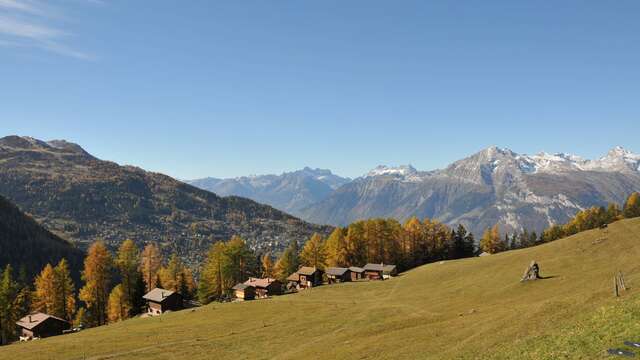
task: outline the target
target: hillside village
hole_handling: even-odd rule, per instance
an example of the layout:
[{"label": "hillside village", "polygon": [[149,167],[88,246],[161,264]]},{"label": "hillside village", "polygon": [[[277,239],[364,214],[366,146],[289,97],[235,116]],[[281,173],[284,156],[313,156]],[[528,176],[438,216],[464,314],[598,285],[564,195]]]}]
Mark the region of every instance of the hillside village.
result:
[{"label": "hillside village", "polygon": [[[388,281],[355,281],[303,290],[296,295],[274,296],[266,300],[242,301],[206,306],[185,311],[170,311],[162,315],[129,320],[94,329],[33,342],[0,348],[0,357],[38,359],[53,351],[62,358],[89,356],[126,359],[180,357],[189,356],[194,359],[238,356],[264,359],[275,357],[289,359],[305,356],[317,358],[320,353],[329,358],[346,359],[355,356],[385,358],[426,356],[432,358],[495,359],[513,358],[532,359],[554,359],[569,353],[571,358],[601,358],[610,350],[634,352],[625,342],[633,341],[640,328],[631,320],[640,308],[640,299],[632,288],[618,297],[613,297],[610,279],[619,270],[624,270],[628,284],[640,281],[636,269],[637,251],[628,251],[640,238],[640,225],[637,219],[617,221],[606,228],[590,230],[564,239],[526,249],[506,252],[486,257],[434,263],[414,269]],[[522,272],[531,259],[539,259],[545,279],[529,283],[519,282]],[[504,334],[523,334],[511,342],[504,343]],[[156,292],[150,298],[171,298],[171,293]],[[317,342],[295,342],[301,336],[307,339],[322,339]],[[32,315],[31,321],[39,321],[41,316]],[[610,261],[612,254],[617,254],[616,263]],[[330,341],[336,345],[328,348],[325,341]],[[560,312],[550,311],[550,307],[559,308]],[[149,330],[156,334],[149,338]],[[295,345],[283,346],[294,341]]]}]

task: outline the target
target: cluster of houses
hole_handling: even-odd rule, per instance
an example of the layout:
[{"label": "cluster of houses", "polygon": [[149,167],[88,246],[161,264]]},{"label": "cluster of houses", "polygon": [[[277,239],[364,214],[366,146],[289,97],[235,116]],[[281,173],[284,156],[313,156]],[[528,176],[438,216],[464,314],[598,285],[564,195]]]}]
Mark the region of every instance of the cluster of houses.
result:
[{"label": "cluster of houses", "polygon": [[[324,284],[326,278],[326,283],[331,284],[363,280],[383,280],[397,275],[397,269],[395,265],[375,264],[368,264],[361,268],[359,267],[340,268],[342,267],[329,267],[324,270],[314,267],[300,267],[299,270],[287,277],[287,281],[286,288],[300,290],[319,286]],[[264,298],[275,295],[282,295],[284,285],[278,279],[266,278],[261,279],[251,278],[244,283],[240,283],[233,287],[235,297],[239,300],[250,300]]]},{"label": "cluster of houses", "polygon": [[[80,329],[72,329],[71,323],[64,319],[40,312],[36,312],[28,315],[16,322],[20,341],[26,341],[60,335],[70,332],[80,331]],[[147,317],[152,316],[158,316],[166,312],[177,311],[184,309],[186,305],[181,295],[176,292],[159,288],[155,288],[143,296],[146,303],[147,312],[141,316]]]},{"label": "cluster of houses", "polygon": [[[319,286],[325,283],[331,284],[365,280],[383,280],[397,275],[396,265],[374,264],[368,264],[363,267],[351,267],[347,268],[333,267],[328,267],[324,271],[315,267],[302,267],[288,277],[286,288],[300,290]],[[63,319],[39,312],[26,315],[16,323],[21,341],[61,335],[68,332],[78,331],[78,329],[72,329],[71,323]],[[248,280],[233,287],[234,295],[238,301],[260,299],[283,294],[285,286],[279,280],[270,278],[249,278]],[[183,310],[186,304],[182,296],[176,292],[159,288],[155,288],[143,296],[146,302],[147,311],[143,316],[158,316],[167,312]]]}]

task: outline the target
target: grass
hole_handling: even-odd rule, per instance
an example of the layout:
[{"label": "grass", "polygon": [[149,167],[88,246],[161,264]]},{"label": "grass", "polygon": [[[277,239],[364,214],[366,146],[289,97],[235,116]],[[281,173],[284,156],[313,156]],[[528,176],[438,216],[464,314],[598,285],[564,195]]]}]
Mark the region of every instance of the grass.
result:
[{"label": "grass", "polygon": [[[485,257],[430,264],[410,271],[389,281],[351,283],[321,287],[291,295],[244,303],[217,304],[149,319],[136,319],[78,333],[0,348],[0,359],[293,359],[306,358],[337,359],[590,359],[605,358],[607,348],[622,347],[625,340],[640,341],[640,294],[633,286],[640,283],[640,219],[619,221],[603,231],[598,229],[537,247]],[[552,278],[529,283],[520,283],[519,279],[531,260],[539,261],[542,275]],[[613,297],[613,275],[619,270],[623,271],[630,290],[618,298]]]}]

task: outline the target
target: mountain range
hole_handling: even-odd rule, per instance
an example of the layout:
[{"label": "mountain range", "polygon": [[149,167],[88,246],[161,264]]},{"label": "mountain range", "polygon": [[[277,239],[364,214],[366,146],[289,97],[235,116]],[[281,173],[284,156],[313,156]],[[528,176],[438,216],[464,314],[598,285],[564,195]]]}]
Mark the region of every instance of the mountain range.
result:
[{"label": "mountain range", "polygon": [[[328,186],[315,193],[313,187],[288,186],[292,183],[283,180],[296,174],[304,178],[306,169],[299,172],[224,180],[217,180],[216,186],[205,186],[202,180],[190,183],[225,195],[238,194],[234,186],[224,187],[219,184],[242,184],[243,195],[285,210],[286,203],[272,200],[277,197],[291,199],[303,193],[305,201],[287,210],[307,221],[338,226],[362,219],[377,217],[392,217],[403,221],[413,216],[433,218],[451,225],[462,224],[478,235],[486,228],[498,223],[505,232],[520,231],[524,229],[540,231],[552,224],[565,222],[579,210],[593,206],[605,205],[609,202],[622,203],[631,192],[640,190],[640,156],[618,146],[599,159],[591,160],[564,153],[527,155],[516,153],[510,150],[492,146],[439,170],[419,171],[409,165],[395,167],[379,166],[362,176],[350,181],[346,177],[329,191]],[[275,184],[280,186],[255,186],[255,184]]]},{"label": "mountain range", "polygon": [[298,214],[301,210],[321,201],[328,197],[341,186],[351,182],[351,179],[334,175],[330,170],[306,168],[292,172],[286,172],[280,175],[274,175],[248,176],[228,179],[210,178],[187,181],[188,183],[205,190],[211,191],[221,196],[228,196],[232,195],[246,197],[261,203],[268,204],[283,211],[293,214]]},{"label": "mountain range", "polygon": [[124,239],[132,239],[140,244],[152,241],[159,242],[166,253],[176,252],[190,265],[200,264],[212,242],[229,239],[234,235],[242,236],[255,250],[282,250],[291,240],[304,241],[315,232],[327,234],[331,227],[310,224],[267,205],[236,196],[221,197],[161,174],[145,171],[137,167],[123,166],[96,158],[76,144],[60,140],[47,142],[28,137],[9,136],[0,139],[0,193],[57,235],[78,244],[81,249],[96,239],[102,239],[114,250]]}]

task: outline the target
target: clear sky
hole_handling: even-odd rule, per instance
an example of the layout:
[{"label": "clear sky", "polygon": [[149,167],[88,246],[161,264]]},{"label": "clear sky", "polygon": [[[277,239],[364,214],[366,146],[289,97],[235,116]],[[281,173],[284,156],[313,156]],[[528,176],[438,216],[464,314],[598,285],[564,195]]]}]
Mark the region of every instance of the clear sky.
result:
[{"label": "clear sky", "polygon": [[258,0],[226,1],[200,0],[0,0],[0,135],[19,134],[47,140],[61,138],[76,142],[98,157],[157,171],[184,179],[208,176],[225,177],[288,171],[307,166],[329,168],[342,176],[358,176],[379,164],[411,164],[422,170],[437,168],[493,144],[522,153],[571,152],[593,159],[618,144],[640,153],[640,1],[518,1]]}]

